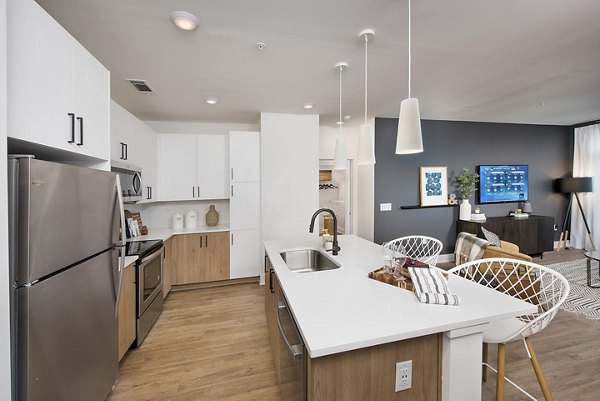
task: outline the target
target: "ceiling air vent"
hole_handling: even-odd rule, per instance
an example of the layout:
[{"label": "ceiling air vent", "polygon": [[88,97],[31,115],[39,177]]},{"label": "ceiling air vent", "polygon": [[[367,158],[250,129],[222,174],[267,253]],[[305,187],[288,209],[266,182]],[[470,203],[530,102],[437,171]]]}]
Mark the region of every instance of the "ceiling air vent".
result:
[{"label": "ceiling air vent", "polygon": [[128,81],[140,92],[143,93],[153,93],[153,92],[152,88],[148,85],[148,82],[144,80],[134,79],[125,79]]}]

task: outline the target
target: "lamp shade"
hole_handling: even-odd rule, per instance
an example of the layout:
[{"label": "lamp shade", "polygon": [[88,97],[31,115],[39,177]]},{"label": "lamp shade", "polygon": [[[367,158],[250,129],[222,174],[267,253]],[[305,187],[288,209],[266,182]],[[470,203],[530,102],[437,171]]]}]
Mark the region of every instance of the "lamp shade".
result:
[{"label": "lamp shade", "polygon": [[357,165],[376,164],[375,155],[374,138],[373,125],[364,123],[360,126],[360,130],[358,146],[357,159]]},{"label": "lamp shade", "polygon": [[420,115],[418,103],[418,99],[414,98],[407,98],[401,102],[398,127],[396,149],[395,154],[410,154],[423,152],[422,135],[420,119]]},{"label": "lamp shade", "polygon": [[347,170],[347,157],[346,142],[344,136],[340,133],[336,140],[335,150],[334,163],[333,170]]},{"label": "lamp shade", "polygon": [[592,192],[592,177],[573,177],[571,178],[560,178],[555,180],[555,184],[556,192],[565,193],[571,193]]}]

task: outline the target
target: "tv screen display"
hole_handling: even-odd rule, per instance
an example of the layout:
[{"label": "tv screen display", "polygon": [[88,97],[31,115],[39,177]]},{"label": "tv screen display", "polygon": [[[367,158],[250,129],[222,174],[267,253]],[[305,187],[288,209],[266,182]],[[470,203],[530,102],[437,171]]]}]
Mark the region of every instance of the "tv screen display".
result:
[{"label": "tv screen display", "polygon": [[528,165],[481,165],[479,168],[479,204],[528,201]]}]

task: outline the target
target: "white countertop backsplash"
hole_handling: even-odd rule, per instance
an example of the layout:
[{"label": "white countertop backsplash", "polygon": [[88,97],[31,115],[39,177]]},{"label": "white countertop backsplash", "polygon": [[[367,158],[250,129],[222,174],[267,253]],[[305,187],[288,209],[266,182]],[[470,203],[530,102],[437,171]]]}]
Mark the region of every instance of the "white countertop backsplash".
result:
[{"label": "white countertop backsplash", "polygon": [[533,307],[521,301],[453,275],[449,280],[449,286],[452,292],[461,297],[461,306],[445,306],[419,303],[412,292],[368,278],[367,273],[382,266],[381,246],[355,236],[339,236],[340,253],[336,256],[326,254],[342,266],[337,269],[307,273],[294,273],[289,270],[280,255],[282,250],[313,248],[323,250],[321,242],[310,238],[288,241],[266,241],[264,244],[306,344],[309,355],[313,358],[337,353],[480,324],[515,316],[515,309],[519,315],[531,312]]}]

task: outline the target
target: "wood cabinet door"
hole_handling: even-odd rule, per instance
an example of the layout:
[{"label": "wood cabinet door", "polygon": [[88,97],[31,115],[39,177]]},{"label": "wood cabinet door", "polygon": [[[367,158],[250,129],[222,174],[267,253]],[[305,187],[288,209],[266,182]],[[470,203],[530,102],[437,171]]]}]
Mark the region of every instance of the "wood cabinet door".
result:
[{"label": "wood cabinet door", "polygon": [[230,278],[230,255],[229,232],[220,232],[216,233],[203,234],[204,236],[202,266],[199,267],[202,272],[202,282],[208,282],[213,281],[226,280]]},{"label": "wood cabinet door", "polygon": [[170,291],[172,286],[172,276],[173,272],[172,257],[172,253],[173,237],[164,242],[163,259],[163,270],[162,274],[163,292],[163,299],[165,299]]},{"label": "wood cabinet door", "polygon": [[229,155],[230,163],[230,180],[233,182],[243,182],[260,181],[260,134],[257,132],[230,132],[230,151]]},{"label": "wood cabinet door", "polygon": [[196,183],[198,190],[196,198],[203,199],[224,199],[229,198],[228,149],[226,135],[196,135]]},{"label": "wood cabinet door", "polygon": [[172,284],[179,285],[184,284],[197,283],[202,281],[202,277],[201,270],[196,267],[201,265],[202,252],[201,241],[204,241],[204,234],[186,234],[177,236],[172,248],[176,259],[174,264],[173,275],[171,276]]},{"label": "wood cabinet door", "polygon": [[126,267],[123,273],[123,277],[121,295],[118,306],[118,353],[120,361],[136,338],[136,305],[135,282],[135,266],[131,265]]},{"label": "wood cabinet door", "polygon": [[159,200],[186,200],[197,199],[196,172],[196,135],[180,134],[159,134],[160,145],[159,172],[160,172],[159,185]]}]

